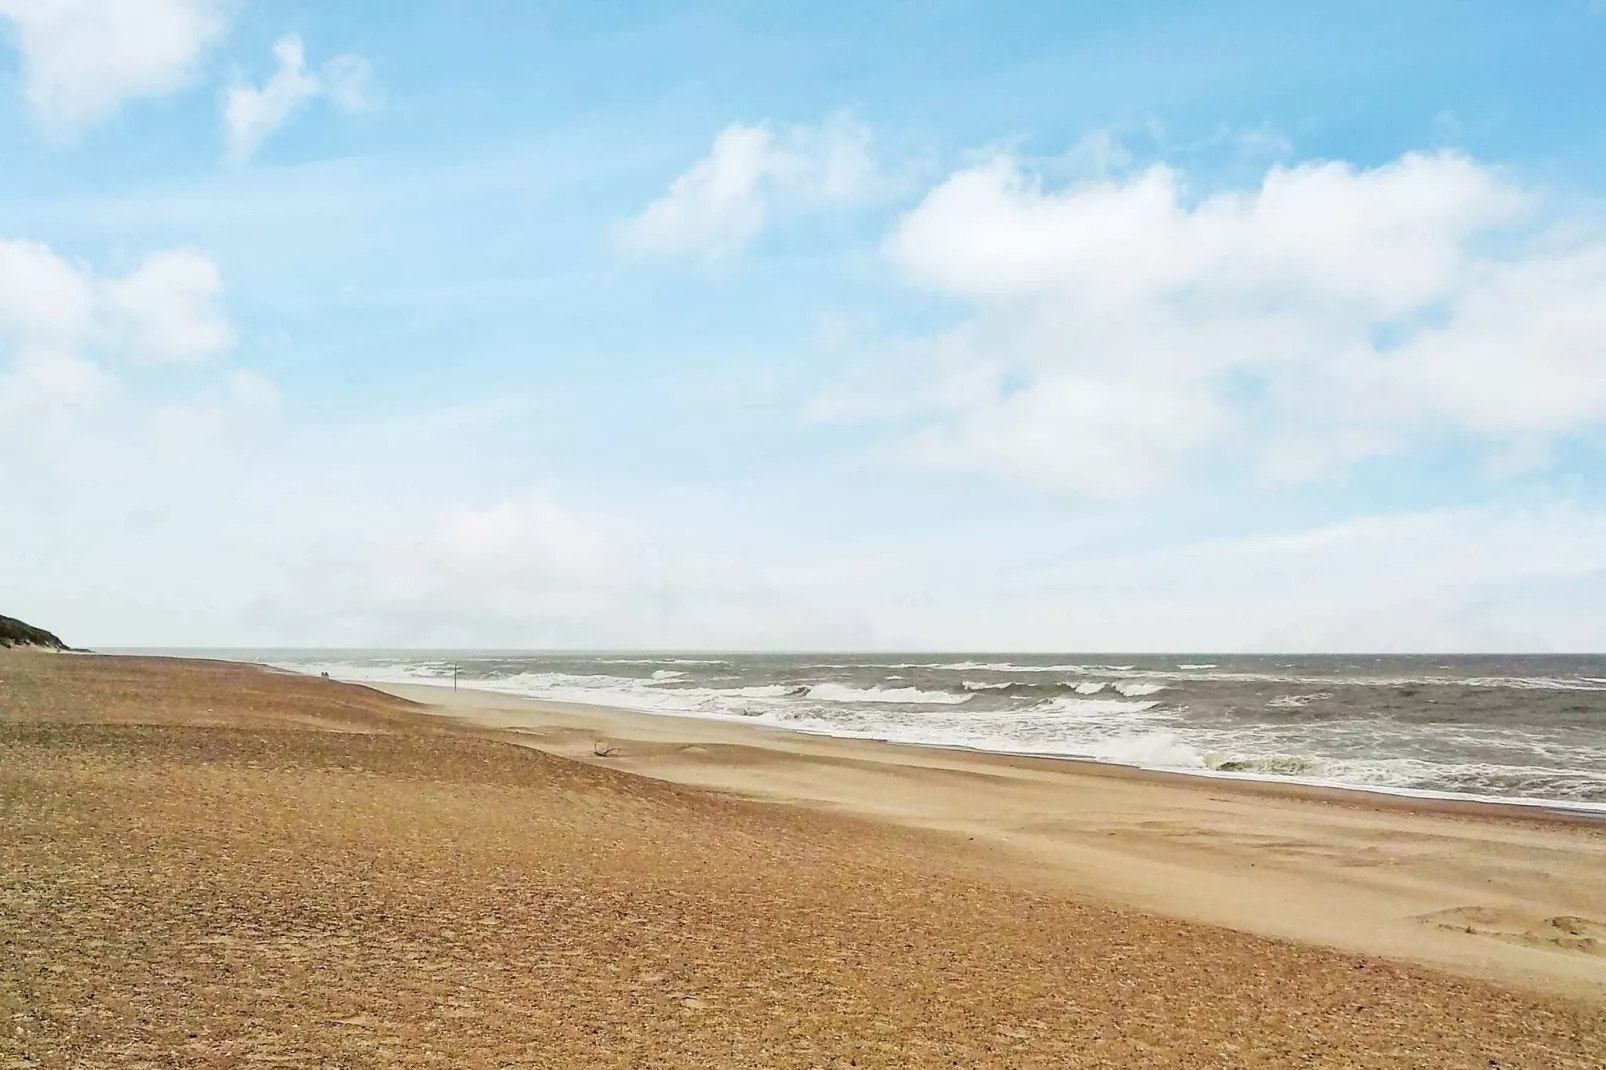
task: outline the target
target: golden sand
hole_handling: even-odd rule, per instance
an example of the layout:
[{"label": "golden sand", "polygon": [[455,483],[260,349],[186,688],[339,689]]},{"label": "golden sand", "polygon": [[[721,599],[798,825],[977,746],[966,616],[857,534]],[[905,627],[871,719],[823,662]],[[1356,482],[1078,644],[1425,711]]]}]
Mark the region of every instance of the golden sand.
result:
[{"label": "golden sand", "polygon": [[1606,1004],[1100,904],[999,861],[997,847],[948,831],[709,791],[543,753],[486,729],[366,689],[224,665],[6,652],[0,655],[0,1067],[254,1066],[647,1067],[1600,1067],[1606,1064]]},{"label": "golden sand", "polygon": [[847,740],[783,731],[742,721],[668,717],[439,687],[405,686],[390,689],[484,726],[513,729],[519,741],[558,755],[682,784],[948,834],[966,841],[968,859],[985,866],[985,878],[1083,896],[1271,936],[1411,961],[1486,979],[1606,1001],[1606,819],[1496,804],[1417,799],[1281,783],[1221,780],[1102,764]]}]

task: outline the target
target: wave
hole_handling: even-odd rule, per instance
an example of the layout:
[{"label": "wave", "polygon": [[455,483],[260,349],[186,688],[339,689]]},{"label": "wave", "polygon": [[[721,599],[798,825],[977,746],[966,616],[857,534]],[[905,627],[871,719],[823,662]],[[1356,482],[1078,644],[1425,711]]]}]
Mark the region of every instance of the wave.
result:
[{"label": "wave", "polygon": [[1124,696],[1135,697],[1153,694],[1166,689],[1167,685],[1156,683],[1130,682],[1117,682],[1112,685],[1115,690]]},{"label": "wave", "polygon": [[885,667],[922,668],[959,672],[972,671],[987,671],[1003,673],[1037,673],[1092,674],[1132,671],[1136,666],[1130,665],[1075,664],[1027,665],[1005,662],[983,662],[968,661],[960,662],[920,665],[890,666]]},{"label": "wave", "polygon": [[967,693],[990,693],[996,696],[1021,697],[1052,697],[1066,695],[1092,696],[1111,690],[1125,697],[1140,697],[1166,690],[1169,685],[1151,682],[1084,680],[1073,683],[1068,681],[1005,681],[1001,682],[963,681],[960,686]]},{"label": "wave", "polygon": [[[474,658],[341,655],[277,659],[274,667],[358,682],[442,685],[458,670],[462,685],[537,699],[614,707],[657,714],[751,721],[819,734],[1051,757],[1079,758],[1216,776],[1269,779],[1403,793],[1444,793],[1446,797],[1543,799],[1554,805],[1606,807],[1606,750],[1590,732],[1596,699],[1549,699],[1551,722],[1413,720],[1420,702],[1382,691],[1394,681],[1359,677],[1368,690],[1355,694],[1340,691],[1348,677],[1220,673],[1204,675],[1148,669],[1122,677],[1120,666],[1020,666],[998,661],[1021,674],[991,679],[983,666],[969,680],[912,672],[909,686],[889,686],[890,674],[858,663],[837,674],[809,673],[792,662],[761,665],[745,678],[737,672],[699,671],[685,659]],[[1210,692],[1189,687],[1168,704],[1155,697],[1185,680],[1297,681],[1291,687],[1259,690],[1257,700],[1216,715]],[[1458,688],[1503,687],[1601,691],[1604,678],[1535,675],[1526,677],[1448,678]],[[1355,716],[1317,720],[1283,713],[1336,695]],[[1461,692],[1455,690],[1430,709],[1453,715]],[[1492,709],[1541,701],[1537,697],[1502,699]],[[644,668],[588,672],[628,664]],[[1492,701],[1470,694],[1467,703]]]},{"label": "wave", "polygon": [[1331,692],[1316,692],[1307,694],[1292,694],[1278,696],[1266,702],[1264,707],[1274,709],[1300,709],[1315,701],[1329,700],[1333,697]]},{"label": "wave", "polygon": [[912,687],[894,688],[869,687],[860,688],[834,683],[820,683],[801,687],[790,697],[809,698],[839,703],[882,703],[955,705],[966,702],[972,697],[968,694],[956,694],[946,691],[930,691]]},{"label": "wave", "polygon": [[1073,683],[1066,681],[1006,681],[998,682],[976,681],[962,681],[960,686],[964,694],[987,694],[995,697],[1012,698],[1048,698],[1065,695],[1092,696],[1111,690],[1125,697],[1144,697],[1168,689],[1171,685],[1154,682],[1125,680],[1119,681],[1084,680]]},{"label": "wave", "polygon": [[[1061,717],[1084,719],[1090,716],[1102,719],[1112,717],[1129,719],[1141,714],[1150,714],[1161,705],[1158,701],[1134,701],[1123,698],[1093,698],[1077,696],[1059,696],[1045,701],[1025,712],[1030,715],[1051,714]],[[1118,730],[1125,726],[1119,720],[1112,723],[1112,727]]]},{"label": "wave", "polygon": [[1165,731],[1110,736],[1089,742],[1084,753],[1073,756],[1147,768],[1174,770],[1185,770],[1204,767],[1203,757],[1177,733]]},{"label": "wave", "polygon": [[723,660],[683,658],[594,658],[596,664],[636,665],[665,665],[710,666],[728,666],[730,662]]},{"label": "wave", "polygon": [[1543,677],[1495,676],[1467,677],[1433,674],[1409,675],[1368,675],[1351,672],[1330,674],[1288,673],[1242,670],[1222,670],[1218,663],[1185,663],[1171,669],[1156,667],[1139,668],[1131,664],[1075,664],[1027,665],[1005,662],[968,662],[907,666],[952,671],[1089,676],[1129,674],[1150,680],[1179,682],[1232,683],[1273,683],[1311,687],[1402,687],[1423,686],[1593,692],[1606,691],[1606,677]]}]

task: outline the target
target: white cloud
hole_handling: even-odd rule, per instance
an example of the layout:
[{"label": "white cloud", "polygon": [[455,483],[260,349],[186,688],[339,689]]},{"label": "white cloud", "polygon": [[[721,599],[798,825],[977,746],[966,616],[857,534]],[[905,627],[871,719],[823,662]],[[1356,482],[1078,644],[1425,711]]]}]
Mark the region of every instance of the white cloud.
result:
[{"label": "white cloud", "polygon": [[731,124],[716,137],[710,153],[673,181],[667,194],[615,230],[617,243],[626,250],[641,254],[701,252],[715,257],[740,251],[763,230],[771,210],[776,204],[809,207],[851,199],[863,191],[871,176],[868,128],[845,113],[816,126],[792,126],[777,134],[767,125]]},{"label": "white cloud", "polygon": [[1396,355],[1371,354],[1358,376],[1360,392],[1377,384],[1400,395],[1402,403],[1488,435],[1545,435],[1577,429],[1606,419],[1606,242],[1596,242],[1563,251],[1476,265],[1476,277],[1455,297],[1442,324],[1423,329]]},{"label": "white cloud", "polygon": [[104,279],[72,264],[41,243],[0,240],[0,414],[6,433],[22,433],[32,425],[54,421],[63,414],[93,405],[114,392],[118,378],[103,365],[104,357],[128,354],[147,362],[193,362],[225,352],[232,345],[232,331],[219,308],[222,286],[216,267],[204,254],[191,250],[167,250],[150,255],[135,271],[123,278]]},{"label": "white cloud", "polygon": [[[104,346],[126,351],[128,327],[95,304],[110,286],[85,270],[0,245],[0,263],[22,259],[90,295],[87,314],[51,313],[23,323],[7,300],[0,355],[0,500],[20,522],[0,527],[0,560],[31,562],[7,589],[18,610],[83,643],[439,646],[972,649],[1598,649],[1606,640],[1606,515],[1567,502],[1359,518],[1272,534],[1209,540],[1140,528],[1137,539],[1057,511],[946,524],[895,499],[846,526],[846,504],[809,502],[804,508],[830,522],[799,523],[773,501],[647,493],[604,480],[612,500],[577,497],[573,489],[517,490],[483,474],[497,438],[474,430],[483,421],[408,415],[389,425],[320,429],[274,419],[280,403],[271,383],[227,368],[176,394],[142,390],[138,369],[91,362]],[[87,367],[104,381],[65,433],[33,441],[19,431],[42,427],[39,394],[21,409],[5,407],[31,366],[4,353],[22,334],[79,362],[48,365],[60,374]],[[955,387],[953,405],[974,394]]]},{"label": "white cloud", "polygon": [[916,278],[961,296],[994,301],[1048,294],[1091,305],[1114,300],[1127,307],[1174,295],[1237,311],[1249,305],[1316,306],[1380,316],[1404,313],[1446,292],[1463,266],[1467,240],[1479,231],[1511,219],[1523,204],[1520,195],[1485,169],[1460,156],[1409,156],[1382,168],[1362,172],[1338,163],[1271,169],[1259,191],[1217,194],[1190,206],[1177,173],[1158,165],[1125,182],[1103,181],[1050,193],[1008,158],[951,176],[901,221],[888,243],[889,255]]},{"label": "white cloud", "polygon": [[0,0],[0,16],[12,20],[26,67],[28,101],[49,128],[64,133],[109,116],[126,99],[159,95],[181,88],[190,78],[205,47],[223,33],[226,6],[216,0]]},{"label": "white cloud", "polygon": [[92,283],[43,243],[0,240],[0,331],[34,342],[45,340],[69,343],[81,335],[89,324],[95,301]]},{"label": "white cloud", "polygon": [[1159,380],[1113,376],[1097,380],[1045,373],[1028,388],[992,397],[969,413],[959,433],[927,429],[917,432],[903,447],[904,456],[920,465],[999,473],[1023,482],[1054,487],[1069,485],[1099,495],[1117,497],[1145,491],[1161,483],[1182,455],[1217,438],[1230,421],[1222,406],[1204,392]]},{"label": "white cloud", "polygon": [[115,315],[127,326],[127,348],[140,359],[158,362],[195,362],[226,352],[233,343],[233,332],[217,305],[222,292],[221,278],[213,261],[195,250],[169,250],[153,254],[130,276],[107,284],[108,298]]},{"label": "white cloud", "polygon": [[266,139],[280,129],[300,108],[320,97],[326,97],[339,109],[348,113],[366,109],[372,102],[370,65],[362,57],[348,54],[334,57],[317,70],[308,70],[302,41],[294,35],[280,39],[273,49],[278,65],[275,73],[259,88],[246,84],[235,85],[225,93],[222,104],[228,159],[237,163],[249,159]]},{"label": "white cloud", "polygon": [[[107,392],[110,378],[95,364],[79,355],[78,349],[93,328],[97,297],[95,284],[43,244],[26,241],[0,241],[0,424],[14,431],[29,423],[54,419],[58,413],[88,405]],[[9,341],[10,365],[3,361]]]},{"label": "white cloud", "polygon": [[1606,420],[1606,240],[1589,236],[1560,243],[1530,223],[1540,198],[1463,155],[1408,155],[1374,170],[1327,162],[1269,169],[1258,189],[1190,196],[1181,175],[1160,165],[1132,176],[1047,190],[1039,177],[1008,156],[953,174],[903,217],[886,240],[886,255],[905,277],[964,302],[975,314],[962,329],[932,343],[943,355],[924,380],[903,384],[902,396],[936,398],[931,383],[968,378],[971,390],[927,403],[924,425],[897,448],[907,458],[929,466],[987,472],[1073,492],[1103,495],[1153,489],[1187,466],[1248,456],[1263,476],[1306,479],[1440,435],[1478,435],[1509,455],[1543,456],[1533,443],[1590,429]]}]

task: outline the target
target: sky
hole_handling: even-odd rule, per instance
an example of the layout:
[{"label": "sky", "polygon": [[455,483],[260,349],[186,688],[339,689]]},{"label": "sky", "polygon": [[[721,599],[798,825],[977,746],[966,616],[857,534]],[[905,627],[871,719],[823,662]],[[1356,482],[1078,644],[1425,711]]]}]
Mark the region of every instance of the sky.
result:
[{"label": "sky", "polygon": [[242,0],[0,0],[0,609],[88,646],[1184,651],[1602,651],[1606,641],[1606,9],[1598,0],[1417,0],[980,3],[583,3]]}]

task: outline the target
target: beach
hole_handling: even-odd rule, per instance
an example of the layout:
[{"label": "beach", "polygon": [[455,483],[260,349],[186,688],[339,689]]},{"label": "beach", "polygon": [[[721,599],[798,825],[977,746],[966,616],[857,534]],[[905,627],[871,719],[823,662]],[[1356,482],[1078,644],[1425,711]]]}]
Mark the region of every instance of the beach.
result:
[{"label": "beach", "polygon": [[387,685],[387,691],[220,662],[0,652],[0,941],[0,1066],[709,1066],[1598,1067],[1606,1063],[1606,825],[1586,815],[1166,774],[1085,763],[829,738],[725,721],[646,714],[439,687]]},{"label": "beach", "polygon": [[1410,959],[1475,975],[1606,998],[1606,819],[1463,801],[1422,800],[1254,781],[1207,779],[1100,764],[845,740],[743,724],[529,700],[482,691],[388,685],[386,691],[458,714],[479,725],[513,729],[547,752],[677,783],[948,834],[996,850],[998,864],[1023,882],[1268,935]]}]

